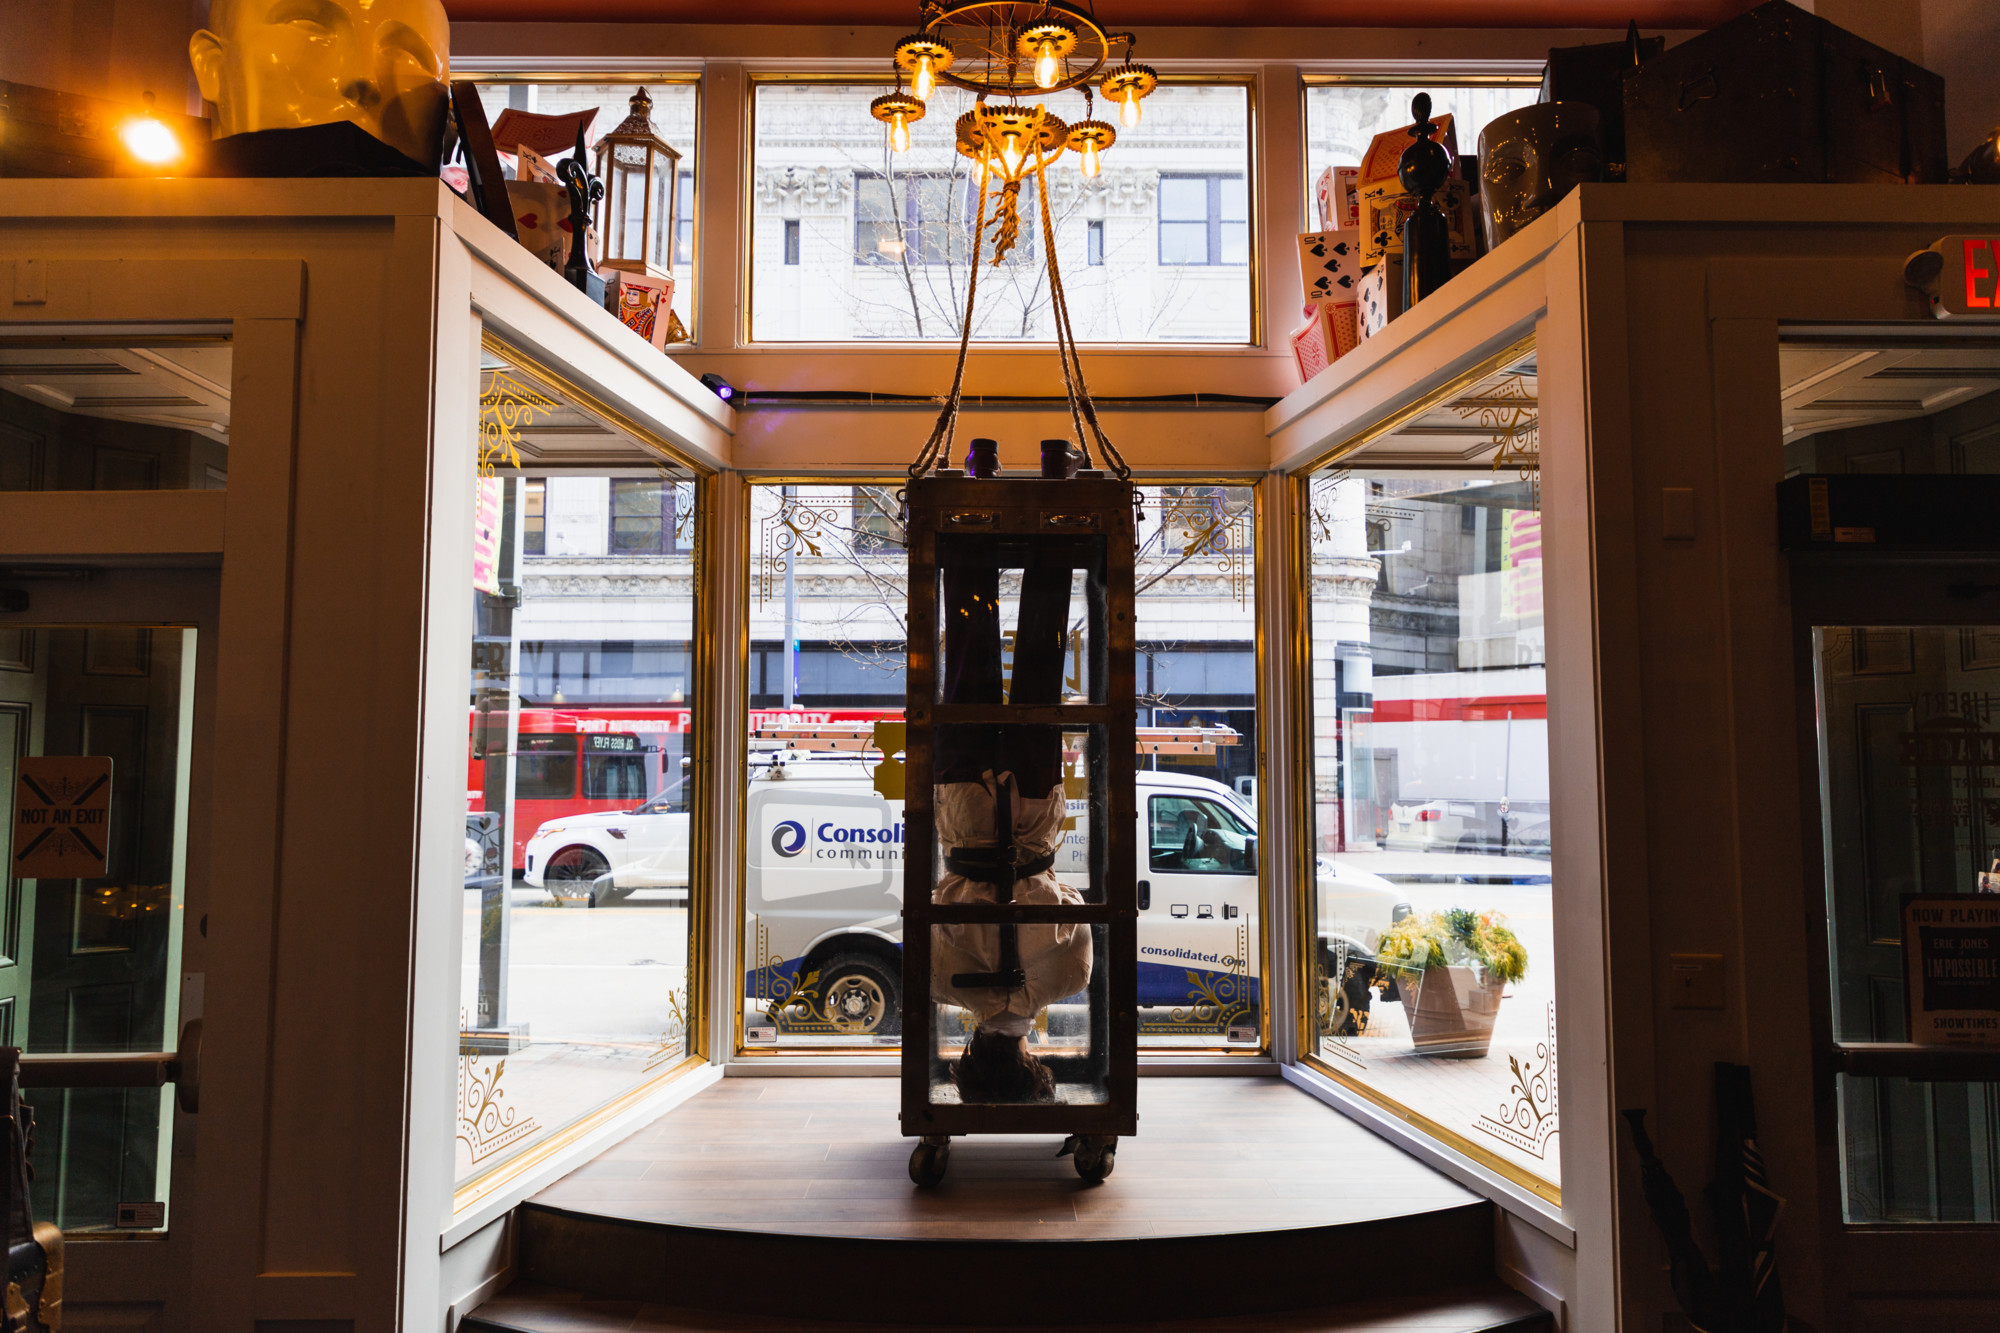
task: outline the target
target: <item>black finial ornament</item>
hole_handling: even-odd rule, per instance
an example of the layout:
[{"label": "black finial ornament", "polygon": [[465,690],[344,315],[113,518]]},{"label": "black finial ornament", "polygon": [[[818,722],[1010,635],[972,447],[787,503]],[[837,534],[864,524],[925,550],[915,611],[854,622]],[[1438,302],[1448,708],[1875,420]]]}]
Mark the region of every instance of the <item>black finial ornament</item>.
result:
[{"label": "black finial ornament", "polygon": [[575,148],[571,157],[557,165],[557,173],[568,193],[572,234],[568,259],[563,270],[566,278],[574,286],[601,301],[603,283],[593,270],[588,257],[587,234],[591,213],[603,195],[603,183],[589,172],[587,150],[582,129],[579,125]]},{"label": "black finial ornament", "polygon": [[1399,158],[1398,176],[1404,188],[1418,203],[1403,225],[1404,307],[1406,311],[1451,278],[1450,230],[1448,220],[1433,198],[1437,190],[1444,185],[1451,172],[1451,162],[1443,146],[1432,137],[1438,128],[1431,118],[1432,100],[1427,93],[1418,93],[1412,100],[1413,123],[1408,132],[1414,141]]}]

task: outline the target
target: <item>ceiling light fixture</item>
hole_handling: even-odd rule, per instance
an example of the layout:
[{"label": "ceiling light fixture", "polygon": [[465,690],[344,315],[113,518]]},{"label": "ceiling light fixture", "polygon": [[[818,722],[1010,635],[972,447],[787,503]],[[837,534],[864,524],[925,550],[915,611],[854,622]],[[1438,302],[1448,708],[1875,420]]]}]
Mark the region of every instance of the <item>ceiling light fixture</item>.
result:
[{"label": "ceiling light fixture", "polygon": [[[1026,102],[1044,94],[1077,89],[1084,93],[1088,118],[1093,83],[1102,78],[1102,94],[1118,106],[1120,122],[1129,128],[1139,124],[1139,102],[1158,87],[1157,73],[1131,60],[1135,34],[1106,31],[1087,9],[1064,0],[961,0],[956,5],[927,0],[922,29],[897,41],[893,54],[897,90],[871,103],[871,114],[889,126],[890,149],[905,152],[912,138],[911,129],[940,82],[976,94],[978,132],[966,133],[967,117],[960,117],[956,148],[975,163],[983,179],[995,171],[1009,184],[1017,184],[1028,169],[1038,170],[1070,149],[1077,151],[1084,176],[1099,175],[1102,155],[1115,141],[1116,131],[1106,122],[1087,118],[1072,127]],[[1111,64],[1113,49],[1123,44],[1123,64]],[[987,117],[987,107],[997,102],[998,122]],[[1038,139],[1043,145],[1039,157],[1031,150]],[[1026,125],[1038,115],[1042,118],[1034,129]]]}]

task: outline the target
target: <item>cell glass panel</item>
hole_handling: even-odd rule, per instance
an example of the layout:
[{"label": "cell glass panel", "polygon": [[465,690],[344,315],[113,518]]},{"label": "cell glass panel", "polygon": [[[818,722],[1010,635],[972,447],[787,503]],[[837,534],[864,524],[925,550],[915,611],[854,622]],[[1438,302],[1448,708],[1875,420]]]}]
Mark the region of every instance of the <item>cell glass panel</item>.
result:
[{"label": "cell glass panel", "polygon": [[[475,479],[474,619],[468,716],[456,1178],[464,1187],[680,1064],[691,1050],[690,956],[692,857],[695,596],[700,574],[701,520],[693,473],[498,350],[488,351],[482,376],[482,476]],[[573,452],[578,439],[605,466],[533,471],[535,460]]]},{"label": "cell glass panel", "polygon": [[[744,803],[743,1041],[749,1050],[896,1047],[902,1030],[901,948],[906,550],[893,483],[835,485],[752,486],[750,775]],[[1255,1049],[1262,1039],[1261,865],[1257,855],[1257,713],[1253,492],[1244,486],[1144,486],[1137,570],[1140,810],[1149,794],[1184,803],[1197,837],[1193,865],[1141,862],[1138,978],[1143,1046]],[[1066,810],[1058,877],[1082,886],[1091,844],[1079,735],[1064,735]],[[1087,699],[1090,686],[1080,575],[1073,575],[1058,689],[1065,699]],[[1019,571],[995,581],[1004,629],[1018,632]],[[1017,639],[1004,635],[998,649],[1003,697],[1011,696]]]},{"label": "cell glass panel", "polygon": [[[1378,472],[1357,468],[1308,481],[1315,933],[1307,996],[1317,1058],[1340,1077],[1399,1107],[1452,1148],[1502,1166],[1548,1196],[1560,1190],[1560,1127],[1541,521],[1537,476],[1513,470]],[[1505,376],[1464,396],[1503,401]],[[1437,412],[1447,422],[1464,406],[1456,397]],[[1423,436],[1426,416],[1407,429]]]}]

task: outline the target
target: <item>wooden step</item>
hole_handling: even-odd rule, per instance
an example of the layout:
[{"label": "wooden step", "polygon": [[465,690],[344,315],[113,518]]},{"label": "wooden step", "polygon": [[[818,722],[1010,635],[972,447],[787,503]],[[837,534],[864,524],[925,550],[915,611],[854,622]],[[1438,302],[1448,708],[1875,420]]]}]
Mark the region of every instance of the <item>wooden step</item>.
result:
[{"label": "wooden step", "polygon": [[[1341,1307],[1249,1316],[1113,1324],[1063,1323],[1073,1330],[1105,1329],[1109,1333],[1342,1333],[1557,1333],[1550,1313],[1495,1281],[1449,1291],[1398,1296]],[[635,1301],[594,1299],[565,1288],[522,1281],[458,1322],[458,1333],[908,1333],[912,1327],[940,1328],[936,1313],[910,1309],[902,1322],[851,1323],[736,1315]],[[981,1323],[983,1333],[1016,1333],[1004,1326]]]}]

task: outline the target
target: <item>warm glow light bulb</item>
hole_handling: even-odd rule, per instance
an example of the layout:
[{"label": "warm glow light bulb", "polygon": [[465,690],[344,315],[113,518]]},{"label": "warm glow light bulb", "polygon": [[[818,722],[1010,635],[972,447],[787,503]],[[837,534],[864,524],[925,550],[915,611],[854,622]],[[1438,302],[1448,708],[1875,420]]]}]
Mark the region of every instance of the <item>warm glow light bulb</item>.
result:
[{"label": "warm glow light bulb", "polygon": [[1119,116],[1121,124],[1127,129],[1136,128],[1141,122],[1141,112],[1139,95],[1136,87],[1127,87],[1124,91],[1124,96],[1120,106]]},{"label": "warm glow light bulb", "polygon": [[149,114],[133,117],[120,127],[120,139],[128,153],[140,162],[153,166],[162,166],[178,160],[182,154],[181,145],[171,130],[156,118]]},{"label": "warm glow light bulb", "polygon": [[932,59],[929,55],[921,55],[918,60],[912,79],[911,91],[918,100],[928,100],[935,88],[935,75]]},{"label": "warm glow light bulb", "polygon": [[1093,178],[1099,175],[1101,167],[1098,145],[1095,139],[1086,139],[1081,149],[1081,172],[1084,177]]},{"label": "warm glow light bulb", "polygon": [[1059,80],[1060,69],[1054,42],[1043,42],[1040,47],[1040,54],[1035,65],[1035,79],[1037,86],[1045,90],[1054,88]]},{"label": "warm glow light bulb", "polygon": [[1019,172],[1025,155],[1018,133],[1008,133],[1003,135],[1000,149],[1003,171],[1007,179],[1013,179]]},{"label": "warm glow light bulb", "polygon": [[892,116],[889,132],[889,146],[892,151],[900,153],[909,151],[911,144],[911,133],[906,116],[899,112]]}]

